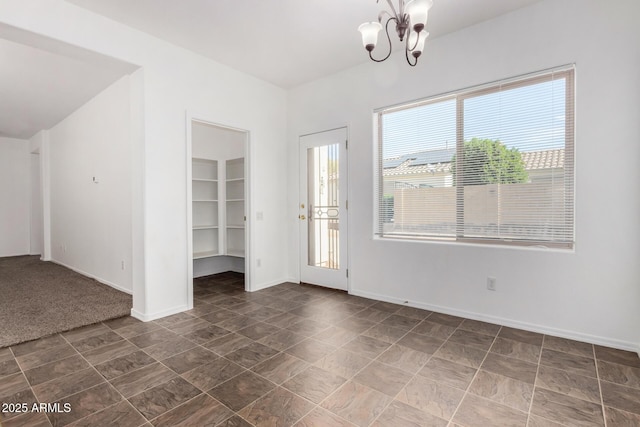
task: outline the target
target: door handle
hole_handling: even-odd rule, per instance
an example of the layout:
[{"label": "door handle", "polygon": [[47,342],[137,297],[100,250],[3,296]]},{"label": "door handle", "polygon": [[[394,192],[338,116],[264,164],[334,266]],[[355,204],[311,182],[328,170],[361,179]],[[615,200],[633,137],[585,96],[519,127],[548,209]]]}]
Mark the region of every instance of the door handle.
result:
[{"label": "door handle", "polygon": [[299,215],[299,219],[301,220],[305,220],[306,219],[305,215]]}]

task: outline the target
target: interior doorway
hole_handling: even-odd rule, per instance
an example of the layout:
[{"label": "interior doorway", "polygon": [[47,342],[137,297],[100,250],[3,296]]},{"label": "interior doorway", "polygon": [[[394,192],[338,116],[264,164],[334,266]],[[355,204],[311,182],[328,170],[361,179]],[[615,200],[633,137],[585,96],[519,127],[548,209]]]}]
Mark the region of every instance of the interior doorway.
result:
[{"label": "interior doorway", "polygon": [[347,128],[341,128],[300,137],[300,199],[299,206],[300,244],[300,281],[342,290],[348,290],[347,240],[348,234],[347,207]]},{"label": "interior doorway", "polygon": [[249,147],[249,135],[248,131],[228,127],[194,118],[189,118],[188,122],[187,191],[189,267],[188,287],[189,291],[188,300],[191,307],[193,303],[193,288],[194,280],[209,280],[218,284],[227,278],[236,284],[243,279],[245,291],[250,288],[249,253],[249,225],[247,219],[249,195],[248,157]]}]

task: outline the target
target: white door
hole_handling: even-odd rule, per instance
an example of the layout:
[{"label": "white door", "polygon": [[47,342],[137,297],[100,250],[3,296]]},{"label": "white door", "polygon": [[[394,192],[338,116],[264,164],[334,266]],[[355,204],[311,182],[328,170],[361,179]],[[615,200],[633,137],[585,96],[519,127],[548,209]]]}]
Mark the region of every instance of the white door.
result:
[{"label": "white door", "polygon": [[347,152],[347,128],[333,130],[300,137],[300,197],[299,207],[300,241],[300,274],[301,282],[314,284],[337,289],[347,290]]}]

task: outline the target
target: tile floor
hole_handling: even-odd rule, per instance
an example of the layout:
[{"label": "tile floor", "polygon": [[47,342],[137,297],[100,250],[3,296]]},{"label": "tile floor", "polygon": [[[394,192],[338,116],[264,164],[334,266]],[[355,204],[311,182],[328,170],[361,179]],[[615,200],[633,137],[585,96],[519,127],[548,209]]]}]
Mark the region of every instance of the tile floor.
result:
[{"label": "tile floor", "polygon": [[144,324],[129,316],[0,350],[0,399],[4,410],[15,408],[12,404],[57,403],[70,405],[70,413],[63,409],[51,412],[0,413],[1,426],[88,426],[378,426],[640,426],[640,360],[636,354],[352,296],[323,288],[287,283],[255,293],[243,293],[241,274],[227,273],[196,280],[194,310]]}]

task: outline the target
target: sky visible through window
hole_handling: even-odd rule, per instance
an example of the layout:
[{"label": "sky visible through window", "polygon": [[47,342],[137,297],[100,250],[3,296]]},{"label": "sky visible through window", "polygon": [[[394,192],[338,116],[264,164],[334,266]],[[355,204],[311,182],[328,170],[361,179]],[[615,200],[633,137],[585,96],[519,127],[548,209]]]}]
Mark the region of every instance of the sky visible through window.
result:
[{"label": "sky visible through window", "polygon": [[[464,99],[464,140],[475,138],[499,139],[508,148],[515,148],[523,152],[565,148],[565,110],[566,82],[564,78]],[[382,115],[383,139],[383,160],[421,151],[455,148],[456,138],[456,99],[450,99],[439,102]]]}]

